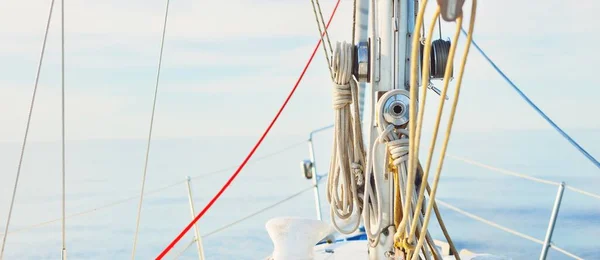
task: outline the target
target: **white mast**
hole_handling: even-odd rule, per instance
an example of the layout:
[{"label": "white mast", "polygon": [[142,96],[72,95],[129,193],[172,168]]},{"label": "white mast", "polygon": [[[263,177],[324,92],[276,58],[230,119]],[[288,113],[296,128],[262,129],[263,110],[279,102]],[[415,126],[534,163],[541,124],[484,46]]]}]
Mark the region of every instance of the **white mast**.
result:
[{"label": "white mast", "polygon": [[[385,0],[371,1],[370,16],[370,29],[371,61],[370,82],[371,88],[367,96],[367,102],[364,121],[365,125],[364,129],[368,134],[368,149],[372,149],[373,144],[379,134],[374,119],[378,93],[396,89],[402,89],[409,90],[408,84],[410,48],[411,39],[415,17],[415,1]],[[393,178],[387,171],[385,164],[387,153],[385,146],[379,146],[374,155],[373,167],[377,167],[376,172],[381,173],[374,176],[380,184],[376,192],[380,193],[382,219],[378,226],[383,229],[380,235],[379,243],[373,248],[369,248],[369,259],[389,259],[390,254],[393,250],[395,228],[394,227],[394,215],[393,199],[394,191]],[[368,2],[364,0],[360,3]],[[356,26],[361,26],[358,22]]]}]

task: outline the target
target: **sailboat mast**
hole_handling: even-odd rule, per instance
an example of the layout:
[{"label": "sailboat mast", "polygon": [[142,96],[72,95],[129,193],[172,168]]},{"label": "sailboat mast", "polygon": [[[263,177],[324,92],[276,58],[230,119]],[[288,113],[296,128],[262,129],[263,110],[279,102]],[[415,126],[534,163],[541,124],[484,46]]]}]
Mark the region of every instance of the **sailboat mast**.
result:
[{"label": "sailboat mast", "polygon": [[[367,147],[371,151],[379,133],[376,126],[377,106],[378,98],[388,91],[396,89],[409,90],[410,55],[412,34],[415,18],[415,11],[416,1],[412,0],[405,1],[397,0],[371,0],[369,25],[370,59],[370,89],[367,94],[367,102],[365,116],[363,120],[367,134]],[[393,250],[395,228],[394,223],[394,179],[385,167],[388,154],[385,146],[379,146],[374,152],[372,167],[377,168],[372,171],[385,174],[373,174],[380,184],[375,192],[379,193],[381,212],[381,221],[378,225],[382,230],[379,236],[379,242],[373,247],[369,247],[369,259],[388,259]]]}]

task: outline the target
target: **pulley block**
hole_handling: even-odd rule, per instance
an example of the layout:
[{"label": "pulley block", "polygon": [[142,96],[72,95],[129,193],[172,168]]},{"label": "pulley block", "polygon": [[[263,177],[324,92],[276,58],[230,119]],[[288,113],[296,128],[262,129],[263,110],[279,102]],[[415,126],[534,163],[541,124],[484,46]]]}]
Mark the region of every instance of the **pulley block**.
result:
[{"label": "pulley block", "polygon": [[463,0],[437,0],[437,2],[440,7],[440,13],[442,17],[445,21],[451,22],[455,21],[458,17],[462,16],[462,8],[465,1]]}]

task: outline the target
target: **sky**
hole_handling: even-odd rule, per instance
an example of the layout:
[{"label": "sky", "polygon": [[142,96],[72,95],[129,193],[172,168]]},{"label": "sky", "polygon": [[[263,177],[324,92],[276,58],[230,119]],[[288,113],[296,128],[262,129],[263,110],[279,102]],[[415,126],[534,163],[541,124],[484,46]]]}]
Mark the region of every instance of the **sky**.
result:
[{"label": "sky", "polygon": [[[260,0],[204,1],[172,0],[170,6],[153,139],[200,138],[197,142],[157,143],[151,159],[148,182],[153,187],[210,169],[219,169],[237,163],[270,121],[295,82],[318,39],[318,33],[309,1],[274,1]],[[86,193],[94,194],[106,201],[122,198],[125,192],[137,194],[152,104],[165,2],[156,0],[102,1],[66,1],[66,113],[68,161],[77,161],[69,164],[69,199],[83,202],[69,203],[69,212],[88,208]],[[598,139],[582,130],[600,130],[599,110],[600,78],[595,77],[594,61],[600,59],[595,47],[600,26],[593,18],[600,4],[592,0],[582,0],[570,5],[558,0],[540,2],[515,0],[499,1],[480,0],[474,39],[520,88],[557,123],[588,147]],[[465,154],[506,161],[507,166],[527,169],[536,174],[565,174],[573,163],[587,168],[576,172],[592,175],[597,171],[562,140],[550,142],[536,140],[524,145],[521,140],[533,139],[528,134],[518,135],[514,140],[474,138],[467,133],[550,130],[549,126],[501,79],[478,53],[472,48],[469,58],[454,131],[466,137],[465,147],[479,148],[484,141],[490,146],[503,146],[507,152],[502,154],[474,149]],[[9,0],[0,2],[0,141],[3,145],[0,160],[0,197],[3,217],[8,201],[18,157],[18,144],[22,139],[50,0]],[[53,205],[39,204],[54,210],[50,215],[58,217],[59,156],[57,143],[43,144],[60,139],[60,10],[58,0],[54,13],[33,116],[30,140],[38,145],[28,155],[17,206],[32,197],[53,196]],[[323,53],[320,49],[296,94],[267,139],[267,145],[281,147],[289,140],[303,138],[313,129],[331,124],[333,116],[330,81]],[[350,41],[352,1],[343,1],[329,31],[333,41]],[[553,155],[523,156],[530,151],[559,149]],[[22,220],[23,224],[39,222],[51,218],[41,214]],[[331,0],[320,0],[324,15],[328,15],[335,2]],[[300,186],[308,182],[292,182],[290,176],[278,176],[285,184]],[[103,182],[93,189],[79,185],[74,181]],[[443,24],[443,38],[451,37],[453,24]],[[275,174],[284,162],[269,165],[269,174]],[[285,167],[297,167],[297,156],[285,161]],[[134,204],[123,221],[133,221]],[[437,104],[431,98],[427,108],[430,113]],[[225,142],[228,150],[211,150]],[[52,185],[39,181],[40,175],[52,181]],[[597,156],[600,148],[592,147],[589,152]],[[296,153],[306,157],[303,145]],[[129,245],[124,242],[122,246],[128,255]],[[519,147],[519,153],[513,154],[512,146]],[[319,149],[329,150],[328,142]],[[31,208],[19,207],[24,213]],[[207,197],[215,192],[207,190]]]},{"label": "sky", "polygon": [[[317,40],[318,34],[310,4],[305,1],[171,1],[167,29],[155,124],[155,138],[240,135],[256,136],[263,130],[293,85]],[[147,134],[158,58],[165,1],[67,1],[65,8],[67,139],[144,138]],[[545,4],[517,1],[479,1],[475,39],[489,55],[530,97],[560,125],[568,129],[600,129],[600,121],[593,118],[600,107],[596,100],[600,78],[594,77],[595,67],[582,65],[599,58],[593,42],[600,27],[592,18],[599,5],[591,0],[579,1],[577,5],[568,5],[556,0]],[[0,141],[19,141],[22,137],[50,1],[11,1],[0,2],[0,32],[4,39],[0,44]],[[533,112],[473,49],[468,63],[456,126],[456,131],[496,131],[506,129],[547,129],[548,125]],[[274,130],[273,135],[305,134],[312,129],[329,124],[332,118],[330,82],[323,54],[320,50],[297,93]],[[60,7],[56,3],[33,118],[31,140],[57,140],[60,136]],[[332,41],[350,40],[351,2],[343,1],[330,29]],[[335,2],[323,0],[321,4],[326,17]],[[453,25],[443,24],[444,38],[451,37]]]}]

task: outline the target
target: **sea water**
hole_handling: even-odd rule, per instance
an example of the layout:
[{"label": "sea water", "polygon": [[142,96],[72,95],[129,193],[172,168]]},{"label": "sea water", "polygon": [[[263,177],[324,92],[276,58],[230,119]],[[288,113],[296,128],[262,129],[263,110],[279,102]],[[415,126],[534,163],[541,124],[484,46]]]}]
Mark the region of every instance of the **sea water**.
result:
[{"label": "sea water", "polygon": [[[141,187],[145,149],[145,140],[68,141],[67,180],[67,216],[88,210],[99,209],[66,219],[68,259],[130,259],[133,243],[139,194]],[[184,139],[162,139],[153,141],[150,156],[145,189],[150,191],[173,184],[174,186],[144,196],[136,255],[136,259],[154,259],[192,219],[185,182],[186,176],[198,176],[191,181],[195,211],[200,211],[225,182],[255,142],[256,136],[241,137],[203,137]],[[543,241],[558,187],[500,174],[447,157],[444,166],[437,197],[462,209]],[[447,153],[505,169],[570,185],[599,194],[600,171],[556,133],[544,130],[473,133],[454,133]],[[56,142],[32,142],[28,147],[18,190],[4,259],[59,259],[61,248],[61,195],[60,144]],[[256,153],[256,159],[286,147],[285,151],[257,160],[251,160],[236,180],[198,223],[201,234],[208,234],[310,186],[311,182],[303,178],[299,161],[308,158],[308,146],[303,142],[307,136],[275,136],[266,139],[265,144]],[[265,228],[267,219],[280,216],[316,217],[313,193],[309,190],[297,197],[219,232],[202,238],[207,259],[264,259],[273,249]],[[600,259],[600,201],[565,189],[553,239],[554,244],[586,259]],[[448,230],[459,249],[503,255],[518,259],[537,259],[542,246],[466,217],[440,206]],[[0,151],[0,223],[5,224],[13,186],[19,149],[19,143],[1,143]],[[328,170],[332,132],[324,132],[315,137],[318,172],[325,174]],[[593,155],[600,156],[600,130],[574,130],[570,132]],[[166,259],[171,259],[181,252],[181,259],[198,259],[192,228],[173,249]],[[329,207],[326,200],[325,182],[321,182],[321,206],[325,221],[329,221]],[[433,220],[429,228],[435,239],[444,238]],[[421,161],[425,158],[430,135],[425,133]],[[570,259],[551,249],[548,259]]]}]

